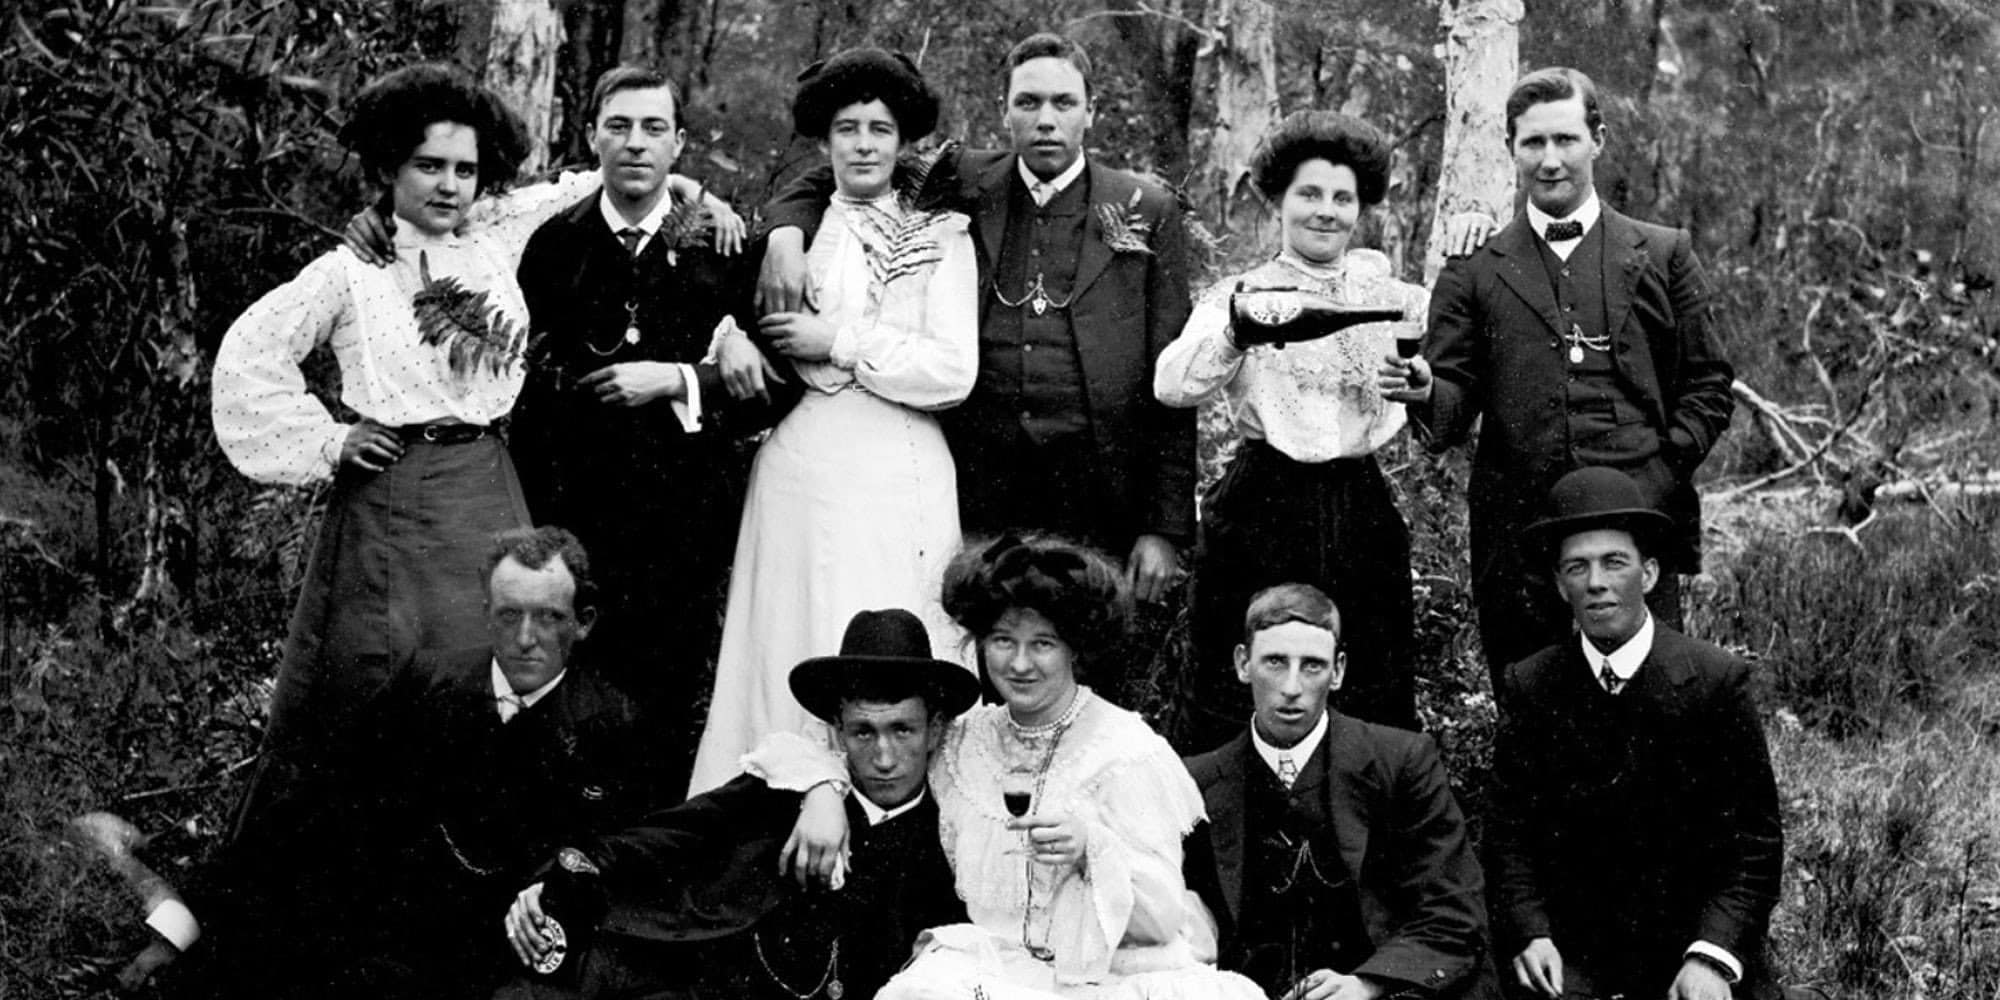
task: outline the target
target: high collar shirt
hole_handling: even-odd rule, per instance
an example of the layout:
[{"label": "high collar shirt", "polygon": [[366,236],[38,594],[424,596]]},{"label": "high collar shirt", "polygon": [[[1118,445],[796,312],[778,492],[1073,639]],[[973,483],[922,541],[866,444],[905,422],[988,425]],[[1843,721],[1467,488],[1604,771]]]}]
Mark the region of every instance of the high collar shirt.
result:
[{"label": "high collar shirt", "polygon": [[1018,174],[1037,205],[1042,206],[1064,191],[1079,178],[1085,169],[1085,155],[1080,154],[1061,174],[1046,182],[1037,177],[1026,165],[1025,160],[1017,156],[1016,161]]},{"label": "high collar shirt", "polygon": [[[222,451],[243,474],[260,482],[300,485],[332,478],[350,428],[309,392],[301,364],[318,346],[329,346],[340,370],[341,402],[361,416],[392,427],[445,422],[487,425],[509,413],[522,386],[529,318],[515,274],[526,240],[540,225],[596,188],[599,176],[592,170],[476,202],[459,232],[433,236],[406,222],[396,226],[395,259],[387,268],[368,265],[342,247],[311,261],[294,279],[262,296],[228,328],[218,352],[213,372],[212,417]],[[464,292],[458,313],[477,313],[490,340],[515,356],[496,371],[482,366],[461,374],[450,371],[447,343],[425,341],[448,329],[430,309],[420,321],[416,297],[449,288],[449,278]]]},{"label": "high collar shirt", "polygon": [[923,802],[926,792],[922,790],[908,802],[890,809],[885,809],[872,801],[856,788],[849,793],[857,802],[871,827],[876,826],[904,814]]},{"label": "high collar shirt", "polygon": [[491,681],[494,693],[496,708],[503,723],[511,721],[518,713],[534,705],[550,693],[566,676],[566,669],[545,683],[525,693],[516,693],[496,658],[491,663]]},{"label": "high collar shirt", "polygon": [[1593,190],[1575,212],[1560,218],[1549,215],[1530,202],[1526,210],[1529,223],[1538,239],[1547,244],[1559,258],[1566,261],[1581,241],[1581,237],[1560,241],[1548,241],[1543,235],[1551,222],[1574,221],[1581,225],[1580,234],[1587,234],[1598,221],[1601,214],[1601,203]]},{"label": "high collar shirt", "polygon": [[[1420,337],[1428,313],[1429,293],[1421,286],[1394,279],[1387,256],[1373,249],[1354,249],[1330,265],[1317,265],[1288,253],[1261,266],[1211,285],[1197,300],[1181,334],[1163,350],[1155,365],[1153,393],[1167,407],[1192,407],[1221,391],[1232,427],[1244,437],[1263,440],[1296,462],[1313,463],[1370,455],[1394,437],[1406,422],[1405,406],[1384,399],[1377,384],[1377,368],[1399,337]],[[1249,287],[1299,287],[1321,292],[1343,303],[1401,307],[1404,321],[1361,324],[1315,340],[1278,347],[1264,343],[1245,350],[1236,346],[1230,327],[1230,299],[1239,281]]]},{"label": "high collar shirt", "polygon": [[1280,765],[1281,760],[1289,760],[1293,767],[1293,778],[1304,771],[1306,765],[1323,741],[1329,728],[1329,721],[1327,712],[1323,711],[1312,729],[1294,746],[1287,748],[1279,748],[1267,741],[1257,728],[1253,719],[1251,727],[1252,743],[1260,759],[1283,781],[1285,772]]},{"label": "high collar shirt", "polygon": [[1592,680],[1602,686],[1601,669],[1608,664],[1622,685],[1629,684],[1649,655],[1654,641],[1655,628],[1652,616],[1648,610],[1638,631],[1618,648],[1607,653],[1598,650],[1588,637],[1579,632],[1577,638]]}]

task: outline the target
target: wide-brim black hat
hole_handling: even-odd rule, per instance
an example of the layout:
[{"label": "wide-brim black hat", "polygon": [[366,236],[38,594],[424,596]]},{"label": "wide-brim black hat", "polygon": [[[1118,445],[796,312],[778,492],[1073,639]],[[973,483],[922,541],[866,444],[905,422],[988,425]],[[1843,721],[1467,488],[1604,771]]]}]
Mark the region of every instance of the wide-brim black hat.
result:
[{"label": "wide-brim black hat", "polygon": [[848,624],[838,655],[810,658],[797,665],[788,676],[792,694],[807,711],[830,724],[838,725],[841,700],[860,689],[880,698],[906,691],[905,697],[923,696],[930,711],[954,717],[977,701],[979,686],[971,671],[959,664],[932,657],[929,633],[917,615],[902,609],[859,611]]},{"label": "wide-brim black hat", "polygon": [[1565,538],[1581,532],[1603,529],[1625,530],[1646,546],[1665,538],[1674,525],[1672,518],[1647,504],[1637,483],[1620,470],[1604,467],[1584,467],[1567,473],[1557,481],[1548,494],[1545,517],[1529,525],[1527,532],[1532,542],[1553,554]]},{"label": "wide-brim black hat", "polygon": [[930,134],[936,128],[940,101],[909,56],[876,48],[853,48],[808,66],[798,77],[799,87],[791,107],[796,134],[813,139],[825,139],[834,113],[852,103],[872,99],[881,100],[895,117],[902,142],[910,143]]}]

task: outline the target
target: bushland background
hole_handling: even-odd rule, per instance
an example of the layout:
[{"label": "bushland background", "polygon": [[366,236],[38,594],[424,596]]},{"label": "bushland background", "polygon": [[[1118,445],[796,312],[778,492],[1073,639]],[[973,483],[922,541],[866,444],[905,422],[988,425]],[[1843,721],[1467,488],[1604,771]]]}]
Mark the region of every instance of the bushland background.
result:
[{"label": "bushland background", "polygon": [[[2000,266],[2000,17],[1990,0],[1149,0],[800,0],[388,0],[184,0],[165,2],[18,0],[0,30],[0,399],[0,998],[103,995],[106,969],[140,940],[130,900],[62,836],[67,817],[109,807],[155,834],[146,857],[170,875],[205,856],[256,744],[278,642],[316,514],[315,494],[249,484],[220,457],[207,422],[208,361],[229,320],[332,241],[331,231],[372,193],[331,135],[359,83],[414,58],[456,58],[491,75],[521,64],[554,72],[550,162],[582,161],[581,106],[594,74],[621,59],[661,60],[683,85],[690,141],[681,164],[748,210],[816,149],[788,136],[786,102],[799,67],[863,41],[911,51],[948,100],[940,134],[995,144],[1005,48],[1030,31],[1054,27],[1086,41],[1100,63],[1091,155],[1158,175],[1187,192],[1203,228],[1210,276],[1270,252],[1269,216],[1239,182],[1240,159],[1275,113],[1318,106],[1367,116],[1398,140],[1396,188],[1362,233],[1418,278],[1438,199],[1511,213],[1497,133],[1453,148],[1448,157],[1485,157],[1484,182],[1441,193],[1448,132],[1465,124],[1447,98],[1447,26],[1504,85],[1519,65],[1574,64],[1603,86],[1611,132],[1599,189],[1627,213],[1693,229],[1741,378],[1737,424],[1705,466],[1710,562],[1689,596],[1691,630],[1755,661],[1784,803],[1789,850],[1772,948],[1788,979],[1852,998],[2000,998],[2000,501],[1992,500],[2000,402],[1993,284]],[[1386,456],[1416,538],[1424,714],[1475,817],[1483,809],[1494,710],[1474,637],[1466,577],[1463,455],[1433,457],[1401,442]],[[1186,655],[1174,641],[1160,650],[1140,705],[1171,726]],[[1502,97],[1489,82],[1450,94],[1492,108]]]}]

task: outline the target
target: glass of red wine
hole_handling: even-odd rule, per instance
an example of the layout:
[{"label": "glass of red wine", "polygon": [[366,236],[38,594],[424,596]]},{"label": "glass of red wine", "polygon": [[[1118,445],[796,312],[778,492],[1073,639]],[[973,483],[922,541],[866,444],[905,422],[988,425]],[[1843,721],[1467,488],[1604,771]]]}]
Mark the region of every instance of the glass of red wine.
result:
[{"label": "glass of red wine", "polygon": [[1421,332],[1417,336],[1405,337],[1398,336],[1395,340],[1395,345],[1398,357],[1405,360],[1415,357],[1420,353],[1422,343]]},{"label": "glass of red wine", "polygon": [[[1003,776],[1001,786],[1003,804],[1009,814],[1017,818],[1027,816],[1032,805],[1033,794],[1028,775],[1010,773]],[[1009,853],[1026,854],[1030,853],[1027,832],[1023,830],[1019,847],[1009,851]]]}]

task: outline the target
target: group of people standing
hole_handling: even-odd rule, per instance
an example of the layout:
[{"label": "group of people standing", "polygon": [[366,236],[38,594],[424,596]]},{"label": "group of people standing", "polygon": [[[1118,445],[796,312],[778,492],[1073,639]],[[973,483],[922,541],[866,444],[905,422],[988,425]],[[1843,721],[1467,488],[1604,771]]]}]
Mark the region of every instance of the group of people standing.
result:
[{"label": "group of people standing", "polygon": [[[621,66],[598,81],[588,129],[599,169],[502,193],[527,149],[518,118],[458,70],[418,65],[363,91],[342,135],[386,193],[337,248],[258,302],[228,332],[215,364],[214,424],[229,459],[255,479],[334,484],[286,644],[263,751],[208,895],[233,946],[180,972],[209,993],[556,996],[1249,997],[1488,996],[1484,888],[1433,744],[1416,734],[1408,534],[1375,453],[1409,423],[1446,448],[1484,418],[1470,500],[1481,633],[1506,718],[1603,712],[1540,700],[1542,648],[1600,642],[1609,695],[1706,677],[1707,651],[1654,666],[1645,649],[1682,651],[1672,571],[1689,569],[1698,531],[1689,476],[1729,421],[1728,380],[1686,233],[1631,221],[1598,203],[1589,172],[1605,136],[1590,80],[1570,69],[1531,73],[1509,97],[1508,128],[1527,208],[1426,292],[1352,239],[1360,214],[1387,194],[1391,141],[1357,118],[1303,111],[1278,124],[1248,167],[1281,223],[1275,257],[1190,301],[1181,211],[1171,191],[1084,155],[1096,106],[1089,55],[1071,39],[1037,33],[1011,50],[1002,115],[1012,150],[913,152],[937,125],[939,100],[910,59],[876,49],[848,49],[802,72],[791,116],[828,162],[776,197],[748,254],[734,212],[672,169],[686,139],[677,92],[661,72]],[[1683,991],[1682,959],[1741,982],[1776,888],[1761,852],[1774,817],[1701,857],[1748,871],[1727,924],[1709,922],[1698,885],[1660,889],[1650,868],[1623,875],[1615,920],[1550,889],[1570,876],[1537,868],[1573,835],[1499,824],[1538,863],[1504,869],[1501,957],[1523,989],[1561,996],[1563,957],[1606,982],[1689,1000],[1730,995],[1704,978]],[[1192,553],[1196,699],[1181,758],[1140,717],[1116,705],[1133,604],[1166,600]],[[1655,751],[1700,754],[1704,735],[1627,697],[1618,722],[1589,732],[1633,767],[1599,779],[1634,840],[1658,839],[1626,778],[1688,780]],[[1231,316],[1234,292],[1277,287],[1404,314],[1290,345],[1246,343]],[[1537,540],[1549,489],[1587,471],[1577,526],[1622,532],[1631,551],[1590,555],[1573,597],[1563,537]],[[1219,393],[1243,442],[1196,524],[1193,405]],[[1731,747],[1741,794],[1686,788],[1703,816],[1756,813],[1762,740]],[[1501,742],[1508,794],[1558,810],[1528,733]],[[339,362],[344,420],[309,393],[299,363],[325,345]],[[774,876],[778,861],[852,885],[831,899]],[[1716,661],[1733,685],[1701,704],[1742,724],[1741,665]],[[1646,583],[1605,598],[1600,562]],[[707,699],[699,750],[675,745]],[[1654,954],[1662,925],[1697,946]]]}]

